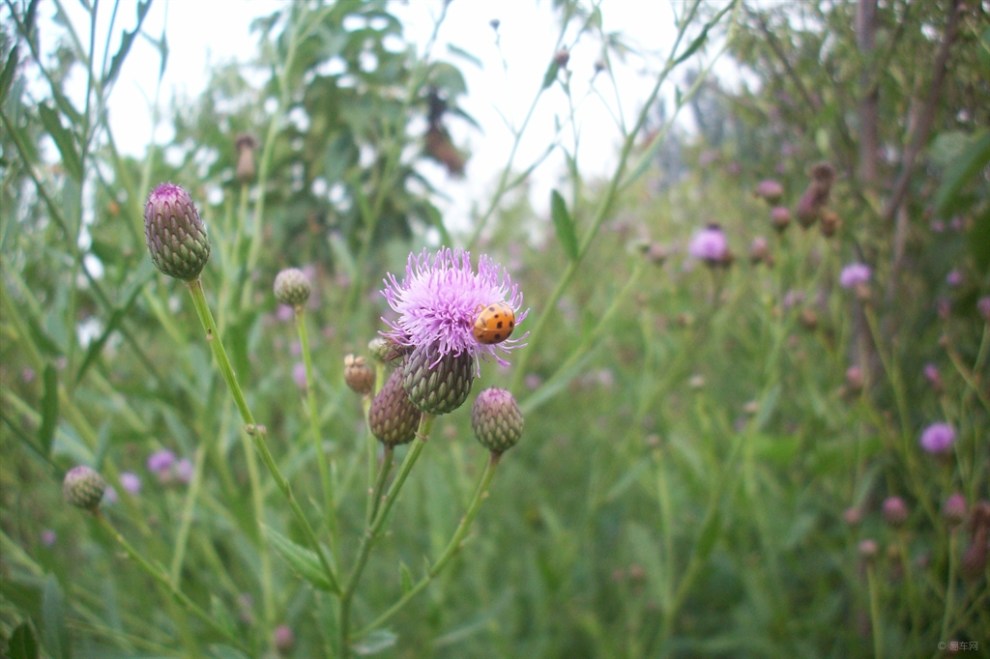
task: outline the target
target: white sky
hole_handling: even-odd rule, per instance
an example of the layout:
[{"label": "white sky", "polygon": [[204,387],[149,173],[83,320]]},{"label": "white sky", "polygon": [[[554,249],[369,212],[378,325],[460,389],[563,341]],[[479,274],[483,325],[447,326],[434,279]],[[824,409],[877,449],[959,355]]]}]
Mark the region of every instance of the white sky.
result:
[{"label": "white sky", "polygon": [[[454,222],[466,218],[472,204],[483,205],[494,184],[495,175],[506,162],[513,137],[504,123],[520,124],[539,86],[553,51],[557,28],[549,0],[453,0],[433,54],[459,66],[467,78],[468,92],[461,105],[482,125],[483,133],[452,119],[451,126],[457,144],[467,146],[471,154],[464,180],[449,180],[437,169],[436,181],[453,202],[440,204]],[[165,29],[170,52],[158,107],[166,113],[173,97],[189,99],[203,91],[211,68],[226,61],[250,59],[258,38],[248,30],[253,18],[269,13],[288,0],[155,0],[143,28],[155,38]],[[170,139],[168,118],[153,128],[151,111],[159,65],[157,52],[141,37],[135,43],[111,96],[110,115],[116,141],[123,151],[140,157],[152,139],[164,145]],[[616,158],[619,134],[602,98],[589,92],[594,64],[599,55],[597,40],[585,37],[572,52],[569,65],[581,135],[580,167],[588,175],[605,175]],[[654,54],[649,72],[657,71],[674,35],[672,7],[681,7],[684,0],[603,0],[602,7],[605,31],[621,31],[635,49]],[[545,150],[557,117],[564,121],[568,113],[566,99],[558,86],[544,96],[514,163],[519,171]],[[652,79],[643,75],[644,60],[633,56],[625,62],[613,61],[625,119],[631,121],[649,90]],[[407,38],[422,51],[443,0],[412,0],[390,4],[390,10],[404,22]],[[545,209],[564,160],[556,156],[544,165],[531,191],[538,209]],[[134,26],[137,2],[122,1],[110,55],[119,45],[119,29]],[[448,53],[447,43],[467,51],[483,62],[481,68]],[[72,0],[62,3],[72,12],[81,35],[87,34],[82,11]],[[615,111],[614,92],[602,74],[594,82]],[[102,2],[102,17],[107,19],[111,2]],[[498,39],[489,21],[500,20]],[[43,3],[43,11],[54,12],[54,6]]]}]

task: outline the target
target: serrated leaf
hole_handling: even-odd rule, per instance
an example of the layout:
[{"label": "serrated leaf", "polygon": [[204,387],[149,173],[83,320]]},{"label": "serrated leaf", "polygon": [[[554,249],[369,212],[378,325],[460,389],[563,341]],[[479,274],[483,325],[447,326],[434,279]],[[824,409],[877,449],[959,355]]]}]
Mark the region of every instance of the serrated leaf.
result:
[{"label": "serrated leaf", "polygon": [[18,63],[19,50],[15,46],[9,54],[2,72],[0,72],[0,105],[4,102],[11,86]]},{"label": "serrated leaf", "polygon": [[43,643],[52,657],[68,657],[68,634],[65,624],[65,611],[64,596],[57,580],[54,576],[49,575],[44,584],[42,594],[41,621],[41,632]]},{"label": "serrated leaf", "polygon": [[333,587],[324,571],[316,553],[309,549],[301,546],[266,525],[265,530],[272,545],[276,550],[286,561],[294,572],[317,589],[331,592]]},{"label": "serrated leaf", "polygon": [[43,379],[44,388],[41,403],[41,423],[38,430],[38,441],[45,456],[50,456],[59,414],[58,383],[57,372],[51,363],[44,368]]},{"label": "serrated leaf", "polygon": [[124,31],[121,41],[121,44],[111,61],[111,65],[103,79],[103,85],[107,86],[115,81],[124,62],[136,37],[140,32],[143,22],[151,6],[152,0],[145,0],[137,5],[137,23],[132,31]]},{"label": "serrated leaf", "polygon": [[27,623],[21,623],[14,631],[11,635],[8,646],[8,651],[11,659],[36,659],[39,657],[37,641],[31,628]]},{"label": "serrated leaf", "polygon": [[71,178],[80,182],[82,178],[82,165],[80,157],[76,149],[74,138],[71,132],[63,126],[57,112],[49,106],[43,104],[38,107],[39,117],[46,130],[53,140],[61,156],[64,169]]},{"label": "serrated leaf", "polygon": [[567,209],[566,203],[561,195],[554,189],[551,194],[551,213],[557,236],[565,253],[571,261],[576,260],[578,256],[578,244],[572,218]]}]

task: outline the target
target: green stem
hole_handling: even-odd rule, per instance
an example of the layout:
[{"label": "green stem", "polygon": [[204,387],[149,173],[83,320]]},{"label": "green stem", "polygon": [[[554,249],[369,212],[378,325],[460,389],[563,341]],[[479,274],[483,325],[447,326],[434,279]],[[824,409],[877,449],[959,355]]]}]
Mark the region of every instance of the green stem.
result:
[{"label": "green stem", "polygon": [[350,655],[350,621],[351,607],[358,583],[369,558],[371,549],[389,514],[399,492],[427,442],[435,416],[423,413],[415,438],[410,447],[394,480],[388,490],[380,508],[363,535],[355,563],[345,585],[340,599],[338,629],[339,639],[339,654],[342,659],[347,659]]},{"label": "green stem", "polygon": [[431,583],[450,561],[464,547],[464,540],[480,509],[481,504],[486,498],[502,454],[491,453],[488,461],[465,513],[446,547],[438,559],[433,563],[424,576],[387,610],[380,615],[371,623],[354,634],[354,638],[360,638],[377,628],[389,619]]},{"label": "green stem", "polygon": [[337,529],[335,505],[335,496],[326,454],[323,448],[315,389],[315,380],[304,310],[300,304],[295,309],[295,322],[306,373],[306,395],[310,429],[320,481],[324,499],[324,517],[329,531],[331,552],[334,550]]},{"label": "green stem", "polygon": [[[261,566],[260,578],[263,596],[263,607],[266,624],[270,628],[274,618],[274,600],[271,562],[267,544],[262,537],[262,527],[265,517],[263,496],[257,464],[248,436],[241,434],[246,461],[251,500],[254,511],[256,539],[258,543]],[[256,426],[244,395],[228,357],[206,300],[201,281],[197,279],[187,282],[197,314],[206,333],[206,338],[222,374],[230,389],[243,420],[250,427]]]},{"label": "green stem", "polygon": [[240,640],[217,622],[215,618],[203,610],[175,585],[164,571],[155,567],[130,545],[126,539],[120,534],[107,518],[97,511],[93,516],[96,520],[117,542],[129,557],[133,560],[152,578],[171,592],[174,598],[185,607],[188,611],[241,650],[247,650]]},{"label": "green stem", "polygon": [[866,565],[870,606],[871,625],[874,650],[874,659],[882,659],[883,654],[882,623],[880,617],[879,594],[876,580],[875,567],[872,561]]}]

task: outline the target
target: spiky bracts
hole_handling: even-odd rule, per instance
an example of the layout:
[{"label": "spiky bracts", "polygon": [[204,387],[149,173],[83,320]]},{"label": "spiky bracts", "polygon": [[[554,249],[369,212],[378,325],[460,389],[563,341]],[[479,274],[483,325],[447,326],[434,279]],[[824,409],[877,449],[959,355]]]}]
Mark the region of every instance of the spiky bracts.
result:
[{"label": "spiky bracts", "polygon": [[205,227],[190,196],[181,186],[165,183],[153,189],[147,200],[144,213],[146,242],[154,264],[163,274],[186,281],[196,280],[210,257],[210,244]]}]

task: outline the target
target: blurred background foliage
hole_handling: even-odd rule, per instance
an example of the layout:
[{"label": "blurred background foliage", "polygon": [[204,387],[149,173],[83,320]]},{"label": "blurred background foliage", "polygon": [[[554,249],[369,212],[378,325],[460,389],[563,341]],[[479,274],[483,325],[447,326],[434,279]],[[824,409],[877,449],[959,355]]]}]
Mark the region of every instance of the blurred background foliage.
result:
[{"label": "blurred background foliage", "polygon": [[[66,656],[240,656],[117,553],[113,539],[59,497],[61,477],[76,462],[98,467],[118,493],[105,512],[126,537],[244,642],[244,657],[273,653],[279,624],[294,632],[293,656],[325,656],[332,646],[333,602],[275,558],[275,611],[261,607],[263,542],[245,492],[247,476],[239,423],[182,288],[155,273],[144,247],[141,210],[150,187],[168,179],[189,189],[210,229],[214,253],[203,280],[233,362],[275,453],[308,512],[318,507],[292,328],[270,294],[273,275],[286,266],[306,267],[316,289],[310,309],[322,432],[339,469],[342,558],[353,555],[364,517],[360,400],[341,385],[343,355],[364,350],[380,326],[379,281],[428,241],[469,245],[504,262],[525,293],[531,321],[547,323],[507,371],[487,363],[477,386],[510,386],[527,416],[523,442],[507,455],[464,553],[417,601],[357,641],[357,652],[400,657],[935,656],[952,641],[988,646],[986,542],[974,511],[954,527],[939,512],[947,496],[960,491],[975,512],[987,496],[990,414],[987,318],[977,305],[990,294],[990,20],[980,2],[891,0],[733,4],[721,23],[709,23],[728,3],[695,3],[682,14],[685,45],[710,58],[723,38],[735,76],[708,76],[706,59],[685,57],[667,83],[679,92],[654,102],[640,131],[628,127],[631,161],[610,180],[589,179],[573,167],[560,177],[561,203],[550,218],[537,215],[523,171],[495,190],[492,222],[478,211],[467,236],[452,232],[439,209],[445,193],[423,172],[439,163],[455,181],[470,154],[451,140],[451,127],[479,128],[460,105],[471,91],[461,70],[469,52],[444,60],[410,42],[387,2],[293,3],[255,22],[250,57],[216,69],[204,94],[168,111],[175,139],[135,160],[120,153],[105,105],[134,37],[155,42],[165,67],[173,42],[139,32],[148,4],[119,5],[124,34],[100,58],[66,18],[60,3],[4,1],[0,37],[2,310],[0,353],[2,404],[0,644],[12,656]],[[472,444],[467,413],[443,416],[372,562],[355,613],[358,631],[391,604],[427,558],[436,557],[462,513],[484,454]],[[834,237],[795,224],[777,234],[756,185],[772,177],[785,189],[780,204],[794,212],[820,160],[837,170],[828,206],[842,221]],[[562,44],[600,47],[603,75],[627,53],[623,42],[600,28],[609,3],[554,1]],[[710,221],[721,224],[736,258],[728,268],[708,268],[687,254],[689,236]],[[934,421],[951,421],[959,436],[954,453],[938,459],[917,448],[921,430]],[[145,462],[159,448],[193,461],[190,482],[159,481]],[[875,274],[867,302],[838,286],[839,270],[854,260],[870,264]],[[264,523],[298,541],[301,536],[268,483]],[[884,522],[882,501],[902,497],[911,512],[900,525]],[[566,92],[567,59],[547,61],[547,85]],[[62,93],[71,74],[89,80],[81,107]],[[773,264],[749,258],[753,239],[766,238]],[[547,142],[576,164],[577,150],[553,134]],[[142,476],[140,494],[121,487],[124,471]],[[983,566],[964,567],[982,541]],[[571,234],[591,240],[576,258]],[[852,365],[863,373],[861,391],[848,378]],[[877,556],[865,556],[863,540],[878,544]]]}]

